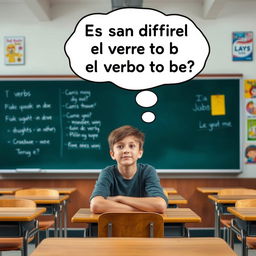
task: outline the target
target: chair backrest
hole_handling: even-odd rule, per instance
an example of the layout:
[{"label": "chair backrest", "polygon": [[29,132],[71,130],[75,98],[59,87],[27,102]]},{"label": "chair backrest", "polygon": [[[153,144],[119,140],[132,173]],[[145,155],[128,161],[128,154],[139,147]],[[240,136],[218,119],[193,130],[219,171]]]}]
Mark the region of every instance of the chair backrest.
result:
[{"label": "chair backrest", "polygon": [[98,223],[98,236],[101,237],[163,237],[164,233],[164,225],[163,218],[160,214],[148,212],[130,212],[126,213],[104,213],[99,216]]},{"label": "chair backrest", "polygon": [[235,207],[242,208],[252,207],[256,207],[256,199],[245,199],[241,200],[237,200],[235,206]]},{"label": "chair backrest", "polygon": [[21,189],[23,190],[19,190],[15,192],[15,196],[48,196],[57,197],[59,196],[59,192],[57,190],[51,189]]},{"label": "chair backrest", "polygon": [[35,208],[36,206],[35,202],[31,200],[23,199],[0,199],[0,207],[20,207]]},{"label": "chair backrest", "polygon": [[231,189],[223,189],[218,192],[218,195],[256,195],[256,190],[254,189],[238,188],[231,188],[233,189],[229,188]]}]

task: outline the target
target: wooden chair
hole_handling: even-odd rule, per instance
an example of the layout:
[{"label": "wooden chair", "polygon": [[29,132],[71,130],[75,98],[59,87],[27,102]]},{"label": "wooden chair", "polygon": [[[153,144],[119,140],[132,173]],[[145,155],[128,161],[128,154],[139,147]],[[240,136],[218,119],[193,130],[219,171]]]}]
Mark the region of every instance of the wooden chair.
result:
[{"label": "wooden chair", "polygon": [[[2,251],[7,251],[20,250],[22,256],[27,256],[28,254],[28,249],[27,247],[28,243],[32,241],[37,233],[39,229],[38,228],[38,221],[36,221],[31,225],[31,229],[26,231],[24,236],[18,237],[0,237],[0,256]],[[36,204],[31,200],[23,199],[0,199],[0,207],[18,207],[35,208]]]},{"label": "wooden chair", "polygon": [[[248,255],[248,249],[256,249],[256,236],[245,236],[245,235],[242,229],[240,228],[238,223],[236,223],[235,219],[232,219],[231,222],[231,231],[234,231],[232,232],[231,233],[231,237],[233,234],[233,232],[237,234],[237,238],[241,241],[246,239],[246,243],[247,247],[246,248],[242,248],[243,252],[243,255]],[[243,208],[256,207],[256,199],[245,199],[241,200],[238,200],[235,205],[235,207],[239,208]],[[231,239],[231,246],[233,249],[233,238],[232,236]]]},{"label": "wooden chair", "polygon": [[[223,189],[218,192],[218,195],[256,195],[256,191],[255,189],[237,188],[226,188],[228,189]],[[235,216],[230,215],[227,217],[222,216],[220,220],[221,224],[223,224],[224,228],[224,238],[227,242],[231,243],[231,239],[230,237],[231,233],[230,229],[231,225],[231,219]]]},{"label": "wooden chair", "polygon": [[104,213],[99,216],[98,225],[98,236],[101,237],[160,237],[164,237],[164,225],[163,218],[160,214],[148,212],[128,212],[126,213]]},{"label": "wooden chair", "polygon": [[[57,190],[51,189],[23,189],[15,192],[15,196],[16,198],[20,197],[33,196],[48,196],[52,197],[57,198],[59,197],[59,193]],[[46,237],[49,237],[49,228],[53,226],[54,224],[54,220],[47,220],[43,219],[43,216],[39,218],[39,230],[41,231],[45,231],[46,233]],[[39,239],[37,242],[39,243]]]}]

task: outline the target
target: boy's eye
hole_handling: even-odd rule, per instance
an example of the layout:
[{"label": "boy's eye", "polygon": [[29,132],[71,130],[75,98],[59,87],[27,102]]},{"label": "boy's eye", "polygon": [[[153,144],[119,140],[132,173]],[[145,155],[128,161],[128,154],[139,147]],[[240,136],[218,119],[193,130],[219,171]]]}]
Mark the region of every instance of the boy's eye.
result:
[{"label": "boy's eye", "polygon": [[137,146],[133,144],[132,145],[131,143],[130,148],[135,148]]},{"label": "boy's eye", "polygon": [[118,150],[119,149],[122,149],[123,147],[123,145],[117,145]]}]

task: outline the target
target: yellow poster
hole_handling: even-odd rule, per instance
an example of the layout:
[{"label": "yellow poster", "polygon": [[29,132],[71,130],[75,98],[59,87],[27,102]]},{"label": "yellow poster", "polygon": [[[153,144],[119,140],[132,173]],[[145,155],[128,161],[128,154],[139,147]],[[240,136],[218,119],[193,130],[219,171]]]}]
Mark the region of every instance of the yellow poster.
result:
[{"label": "yellow poster", "polygon": [[256,98],[256,79],[246,79],[248,80],[244,80],[244,88],[245,98]]},{"label": "yellow poster", "polygon": [[211,95],[211,115],[215,116],[216,115],[224,115],[226,114],[225,101],[225,95]]}]

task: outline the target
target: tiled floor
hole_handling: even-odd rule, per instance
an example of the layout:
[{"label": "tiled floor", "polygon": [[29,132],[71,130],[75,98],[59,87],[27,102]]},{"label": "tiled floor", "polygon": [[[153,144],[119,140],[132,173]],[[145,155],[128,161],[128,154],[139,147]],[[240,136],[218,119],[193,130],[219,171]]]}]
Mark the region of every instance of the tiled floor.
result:
[{"label": "tiled floor", "polygon": [[[2,256],[19,256],[21,255],[19,251],[15,251],[11,252],[2,252]],[[239,256],[241,255],[241,245],[239,244],[235,244],[235,251],[237,254]],[[256,250],[249,250],[249,252],[248,256],[256,256]],[[29,252],[31,253],[34,249],[34,245],[29,245]]]}]

